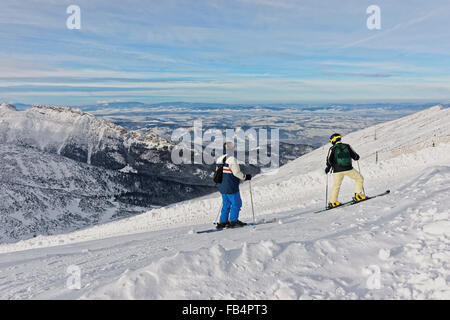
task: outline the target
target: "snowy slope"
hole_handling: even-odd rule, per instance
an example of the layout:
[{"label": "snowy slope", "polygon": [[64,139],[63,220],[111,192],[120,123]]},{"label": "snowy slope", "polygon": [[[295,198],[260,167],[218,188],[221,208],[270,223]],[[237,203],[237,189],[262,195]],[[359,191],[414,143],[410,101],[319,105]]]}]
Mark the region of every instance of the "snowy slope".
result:
[{"label": "snowy slope", "polygon": [[41,152],[35,149],[1,143],[0,148],[1,167],[0,176],[0,243],[8,242],[31,238],[39,234],[44,235],[73,231],[84,227],[125,217],[142,212],[146,208],[130,205],[124,202],[117,201],[116,197],[131,191],[125,177],[118,172],[84,164],[61,156]]},{"label": "snowy slope", "polygon": [[[344,137],[361,156],[361,169],[366,181],[365,188],[370,195],[391,188],[391,195],[354,206],[316,215],[310,212],[324,205],[324,162],[328,146],[316,150],[284,166],[274,173],[257,177],[252,183],[257,217],[278,217],[279,223],[199,235],[192,231],[210,227],[220,205],[217,194],[150,211],[142,215],[64,235],[38,238],[0,246],[0,297],[5,298],[207,298],[257,299],[384,298],[422,298],[441,299],[450,297],[450,245],[448,200],[450,193],[450,109],[435,107],[410,116],[353,133]],[[67,269],[71,265],[80,266],[82,273],[82,290],[71,290],[66,287]],[[241,220],[252,220],[247,183],[241,186],[244,204]],[[340,193],[342,200],[350,198],[353,184],[346,180]],[[375,151],[380,159],[375,163]]]}]

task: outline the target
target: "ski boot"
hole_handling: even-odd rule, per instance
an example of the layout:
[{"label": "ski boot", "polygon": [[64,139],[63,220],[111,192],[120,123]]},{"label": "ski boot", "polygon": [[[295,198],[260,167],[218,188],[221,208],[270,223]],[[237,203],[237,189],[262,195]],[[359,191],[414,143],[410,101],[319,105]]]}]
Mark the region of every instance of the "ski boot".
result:
[{"label": "ski boot", "polygon": [[216,225],[216,229],[223,229],[228,227],[229,226],[229,222],[218,222]]},{"label": "ski boot", "polygon": [[331,209],[342,205],[341,203],[337,201],[338,202],[333,203],[329,202],[331,203],[328,203],[328,209]]},{"label": "ski boot", "polygon": [[366,200],[366,196],[363,194],[359,193],[355,193],[355,197],[354,195],[353,200],[354,202],[358,202],[361,201]]},{"label": "ski boot", "polygon": [[242,227],[247,225],[248,224],[240,221],[241,220],[238,220],[234,221],[230,221],[228,227],[229,228],[231,228]]}]

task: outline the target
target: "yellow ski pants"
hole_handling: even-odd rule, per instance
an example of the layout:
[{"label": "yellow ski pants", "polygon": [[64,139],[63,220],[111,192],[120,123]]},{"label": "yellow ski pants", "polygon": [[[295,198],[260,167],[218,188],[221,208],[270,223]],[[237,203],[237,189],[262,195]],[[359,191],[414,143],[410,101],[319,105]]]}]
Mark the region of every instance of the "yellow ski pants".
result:
[{"label": "yellow ski pants", "polygon": [[337,202],[340,189],[344,176],[347,176],[355,181],[354,190],[355,193],[362,193],[363,191],[363,178],[359,172],[354,169],[351,169],[351,170],[339,172],[333,174],[334,183],[332,189],[330,197],[330,202],[333,203]]}]

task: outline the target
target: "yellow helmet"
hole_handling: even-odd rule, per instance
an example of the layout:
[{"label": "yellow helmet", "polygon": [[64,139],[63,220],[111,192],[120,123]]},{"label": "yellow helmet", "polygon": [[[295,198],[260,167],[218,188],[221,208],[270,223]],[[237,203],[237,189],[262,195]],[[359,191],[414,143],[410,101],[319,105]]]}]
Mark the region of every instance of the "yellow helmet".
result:
[{"label": "yellow helmet", "polygon": [[341,141],[341,135],[337,133],[336,133],[332,135],[331,134],[330,141],[333,145],[337,142],[340,141]]}]

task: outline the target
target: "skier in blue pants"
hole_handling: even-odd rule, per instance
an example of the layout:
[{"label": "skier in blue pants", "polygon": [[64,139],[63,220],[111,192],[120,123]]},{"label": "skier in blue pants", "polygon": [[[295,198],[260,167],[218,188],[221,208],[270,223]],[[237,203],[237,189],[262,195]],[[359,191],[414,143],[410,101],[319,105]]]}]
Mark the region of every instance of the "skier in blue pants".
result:
[{"label": "skier in blue pants", "polygon": [[233,228],[245,226],[245,223],[238,220],[240,210],[242,206],[242,202],[239,190],[239,183],[243,180],[251,180],[251,175],[241,173],[237,159],[233,156],[234,150],[234,142],[228,142],[224,144],[224,155],[217,159],[217,164],[219,165],[223,164],[223,175],[222,182],[218,186],[223,200],[219,222],[216,227],[219,229],[227,227]]}]

